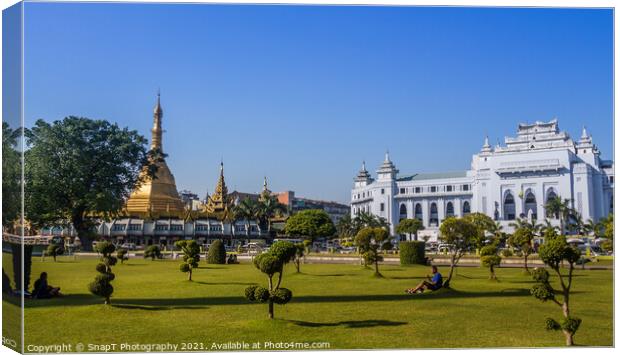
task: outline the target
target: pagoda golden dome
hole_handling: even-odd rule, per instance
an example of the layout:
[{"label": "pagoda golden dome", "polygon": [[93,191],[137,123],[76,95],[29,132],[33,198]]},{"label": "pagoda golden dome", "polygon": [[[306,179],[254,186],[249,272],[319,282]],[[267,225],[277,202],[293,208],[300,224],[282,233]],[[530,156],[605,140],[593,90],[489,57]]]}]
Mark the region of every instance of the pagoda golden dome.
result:
[{"label": "pagoda golden dome", "polygon": [[[126,205],[126,210],[129,215],[134,216],[143,216],[151,214],[178,216],[182,215],[184,208],[183,203],[178,194],[174,177],[163,158],[156,163],[157,171],[154,178],[148,178],[131,193]],[[163,153],[162,142],[162,125],[163,111],[160,104],[160,96],[158,92],[157,104],[154,109],[154,123],[152,131],[151,149]],[[144,169],[142,174],[147,173]]]}]

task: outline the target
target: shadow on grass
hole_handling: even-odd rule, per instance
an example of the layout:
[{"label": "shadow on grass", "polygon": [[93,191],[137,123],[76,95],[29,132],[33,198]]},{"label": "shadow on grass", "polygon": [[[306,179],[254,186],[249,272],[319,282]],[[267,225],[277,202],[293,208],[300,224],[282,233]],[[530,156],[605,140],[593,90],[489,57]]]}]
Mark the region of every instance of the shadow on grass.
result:
[{"label": "shadow on grass", "polygon": [[302,275],[318,277],[334,277],[351,276],[355,276],[358,274],[344,273],[325,274],[310,274],[301,272],[299,273],[295,273],[298,275]]},{"label": "shadow on grass", "polygon": [[389,277],[389,276],[385,278],[399,280],[423,280],[427,278],[423,276],[395,276]]},{"label": "shadow on grass", "polygon": [[183,309],[187,309],[191,310],[198,309],[206,309],[209,307],[203,306],[148,306],[128,304],[116,304],[112,303],[111,306],[115,308],[134,310],[158,311],[176,310]]},{"label": "shadow on grass", "polygon": [[318,323],[312,322],[291,320],[290,322],[296,325],[306,327],[330,327],[343,326],[347,328],[365,328],[381,326],[399,326],[409,324],[406,322],[399,322],[384,320],[372,320],[350,321],[345,321],[330,323]]},{"label": "shadow on grass", "polygon": [[[530,289],[508,288],[498,291],[469,292],[452,289],[443,289],[436,291],[412,295],[404,293],[400,294],[364,295],[316,295],[294,296],[290,303],[319,303],[384,302],[422,299],[477,298],[510,297],[530,297]],[[169,307],[174,308],[192,306],[244,305],[251,305],[242,295],[237,296],[207,297],[177,298],[112,298],[112,304],[137,307]],[[89,294],[73,294],[58,298],[43,300],[26,300],[26,308],[49,307],[59,307],[103,304],[103,299]],[[19,306],[19,298],[4,297],[9,302]]]},{"label": "shadow on grass", "polygon": [[193,281],[194,283],[206,285],[244,285],[246,286],[257,285],[257,283],[247,282],[211,282],[197,281]]}]

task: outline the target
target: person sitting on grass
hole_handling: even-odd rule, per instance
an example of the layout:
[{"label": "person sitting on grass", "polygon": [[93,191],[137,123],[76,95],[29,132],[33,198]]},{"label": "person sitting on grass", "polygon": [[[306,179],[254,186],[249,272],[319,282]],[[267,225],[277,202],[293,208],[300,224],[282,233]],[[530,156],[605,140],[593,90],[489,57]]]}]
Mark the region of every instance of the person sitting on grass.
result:
[{"label": "person sitting on grass", "polygon": [[44,299],[52,298],[54,297],[61,296],[60,289],[59,287],[53,287],[48,284],[47,279],[47,272],[42,272],[39,279],[34,283],[34,289],[32,295],[33,298]]},{"label": "person sitting on grass", "polygon": [[441,288],[443,284],[443,281],[441,273],[439,273],[437,268],[434,264],[432,267],[432,277],[427,275],[427,280],[423,281],[414,288],[405,290],[407,293],[412,294],[417,293],[421,293],[428,289],[434,291],[435,291]]}]

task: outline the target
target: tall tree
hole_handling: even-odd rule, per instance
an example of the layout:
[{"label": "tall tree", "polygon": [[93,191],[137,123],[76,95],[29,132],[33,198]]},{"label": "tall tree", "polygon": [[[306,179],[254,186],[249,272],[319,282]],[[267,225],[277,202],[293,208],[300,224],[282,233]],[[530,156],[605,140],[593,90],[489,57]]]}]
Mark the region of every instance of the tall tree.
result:
[{"label": "tall tree", "polygon": [[414,235],[414,240],[418,241],[418,232],[424,229],[424,225],[420,220],[416,218],[410,219],[407,218],[400,221],[395,229],[396,233],[401,234],[405,234]]},{"label": "tall tree", "polygon": [[276,196],[268,195],[269,196],[264,195],[259,199],[257,208],[258,210],[258,218],[262,225],[266,225],[268,233],[271,234],[272,227],[271,220],[275,217],[284,215],[287,211],[287,206],[279,202],[278,198]]},{"label": "tall tree", "polygon": [[244,221],[246,237],[249,241],[250,238],[250,229],[251,227],[250,222],[253,220],[258,220],[260,211],[259,210],[259,206],[256,201],[249,198],[246,198],[243,200],[233,208],[233,213],[236,219],[241,219]]},{"label": "tall tree", "polygon": [[520,249],[524,259],[524,271],[529,274],[528,262],[528,258],[533,252],[533,241],[540,229],[539,225],[531,223],[526,219],[517,219],[516,223],[512,223],[509,225],[516,229],[513,234],[508,239],[508,243],[512,246]]},{"label": "tall tree", "polygon": [[440,238],[443,242],[451,245],[450,252],[450,269],[448,277],[444,282],[444,287],[449,287],[454,270],[461,258],[466,252],[474,246],[474,241],[478,234],[478,228],[467,219],[454,217],[447,217],[442,223],[440,227]]},{"label": "tall tree", "polygon": [[548,218],[552,218],[559,219],[560,223],[560,234],[564,234],[566,230],[566,223],[572,214],[574,212],[570,206],[570,199],[562,199],[559,195],[554,198],[549,199],[545,205],[545,210]]},{"label": "tall tree", "polygon": [[18,141],[20,130],[11,128],[8,123],[3,121],[2,124],[2,224],[9,232],[13,232],[13,224],[19,216],[21,209],[21,184],[22,178],[21,159],[21,155],[18,149]]},{"label": "tall tree", "polygon": [[496,227],[495,222],[487,215],[482,213],[476,212],[463,217],[471,223],[476,227],[477,233],[473,241],[474,244],[478,252],[485,244],[487,233],[491,233]]},{"label": "tall tree", "polygon": [[37,228],[47,224],[65,223],[69,221],[75,229],[84,249],[91,250],[93,237],[92,229],[101,218],[108,218],[120,211],[132,190],[146,179],[156,175],[156,164],[162,157],[160,152],[147,151],[145,138],[136,131],[123,128],[103,120],[95,120],[71,116],[51,124],[39,119],[30,130],[25,133],[30,148],[26,151],[25,192],[26,216]]},{"label": "tall tree", "polygon": [[328,214],[322,210],[304,210],[299,212],[298,212],[287,219],[285,226],[285,233],[292,236],[304,237],[313,240],[319,237],[332,237],[336,231],[334,224]]}]

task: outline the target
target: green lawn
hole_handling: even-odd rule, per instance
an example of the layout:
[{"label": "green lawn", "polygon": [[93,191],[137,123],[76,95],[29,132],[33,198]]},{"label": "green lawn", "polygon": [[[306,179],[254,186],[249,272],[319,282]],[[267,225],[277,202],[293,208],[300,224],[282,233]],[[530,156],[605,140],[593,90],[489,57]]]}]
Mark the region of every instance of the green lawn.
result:
[{"label": "green lawn", "polygon": [[[230,265],[202,265],[190,283],[178,268],[178,262],[134,259],[125,264],[115,266],[114,293],[110,307],[88,292],[87,285],[95,276],[95,259],[73,260],[61,257],[58,262],[42,262],[36,256],[33,260],[33,280],[42,271],[48,271],[50,284],[61,286],[66,297],[50,300],[27,300],[25,314],[25,343],[40,345],[62,343],[169,343],[200,342],[209,350],[213,342],[330,342],[330,349],[380,348],[514,347],[563,346],[564,338],[561,333],[544,331],[545,317],[562,315],[558,306],[536,300],[528,293],[532,282],[518,269],[498,269],[499,282],[489,282],[486,268],[461,268],[452,283],[454,290],[413,296],[404,294],[404,289],[415,285],[429,272],[427,267],[382,266],[383,279],[373,278],[370,271],[358,265],[337,265],[315,264],[302,265],[302,274],[295,274],[292,264],[286,267],[283,285],[293,291],[293,300],[285,306],[275,306],[275,320],[267,319],[267,305],[246,302],[242,294],[248,285],[266,283],[266,278],[250,264]],[[574,282],[575,294],[571,300],[573,315],[584,319],[575,339],[578,345],[612,346],[613,282],[611,270],[578,270]],[[4,302],[5,311],[18,312],[18,306]],[[4,268],[10,271],[10,260],[5,253]],[[439,268],[445,275],[449,269]]]}]

